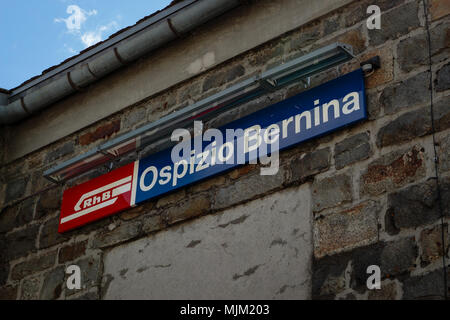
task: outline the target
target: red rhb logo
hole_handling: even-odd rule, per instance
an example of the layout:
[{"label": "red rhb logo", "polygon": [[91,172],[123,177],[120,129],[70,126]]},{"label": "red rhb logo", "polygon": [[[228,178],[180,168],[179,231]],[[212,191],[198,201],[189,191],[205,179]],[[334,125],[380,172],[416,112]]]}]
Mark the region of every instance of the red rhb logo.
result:
[{"label": "red rhb logo", "polygon": [[115,170],[107,174],[75,187],[67,190],[64,192],[61,210],[60,221],[58,232],[61,233],[73,229],[130,207],[133,182],[133,177],[134,165],[133,163]]}]

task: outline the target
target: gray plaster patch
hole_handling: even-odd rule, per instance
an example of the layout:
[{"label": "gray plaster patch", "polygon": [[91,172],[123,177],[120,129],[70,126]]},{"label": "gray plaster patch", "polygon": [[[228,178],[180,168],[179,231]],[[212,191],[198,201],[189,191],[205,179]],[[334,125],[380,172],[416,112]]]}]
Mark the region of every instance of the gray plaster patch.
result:
[{"label": "gray plaster patch", "polygon": [[[106,254],[104,264],[104,274],[113,278],[106,291],[104,298],[110,299],[310,299],[312,246],[310,185],[298,187],[287,189],[216,214],[203,217],[113,249]],[[125,278],[120,276],[124,269],[129,269]]]}]

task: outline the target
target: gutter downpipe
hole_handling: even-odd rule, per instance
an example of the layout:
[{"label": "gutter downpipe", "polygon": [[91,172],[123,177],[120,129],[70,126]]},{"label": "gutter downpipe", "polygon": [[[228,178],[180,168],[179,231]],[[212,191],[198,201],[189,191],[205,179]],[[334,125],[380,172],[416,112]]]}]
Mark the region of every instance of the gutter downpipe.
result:
[{"label": "gutter downpipe", "polygon": [[0,91],[0,125],[6,125],[13,124],[34,114],[74,92],[79,91],[110,73],[175,39],[240,4],[242,0],[198,0],[176,12],[106,49],[102,52],[94,55],[87,61],[78,62],[70,71],[64,71],[54,76],[45,84],[33,90],[29,90],[25,95],[9,103],[9,95]]}]

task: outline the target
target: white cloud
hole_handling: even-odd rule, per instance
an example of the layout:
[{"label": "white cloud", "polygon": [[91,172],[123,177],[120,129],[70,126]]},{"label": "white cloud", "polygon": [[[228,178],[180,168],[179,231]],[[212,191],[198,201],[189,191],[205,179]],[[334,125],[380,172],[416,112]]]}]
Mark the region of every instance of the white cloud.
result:
[{"label": "white cloud", "polygon": [[97,11],[96,10],[88,11],[85,10],[76,5],[68,5],[66,12],[71,15],[66,19],[62,18],[57,18],[53,21],[58,22],[65,22],[67,30],[71,33],[76,33],[80,32],[81,27],[84,22],[86,21],[88,16],[96,15]]},{"label": "white cloud", "polygon": [[[66,26],[68,33],[76,36],[83,44],[86,48],[95,44],[103,40],[103,34],[108,31],[112,29],[118,30],[118,24],[115,20],[111,22],[106,25],[102,25],[94,30],[86,28],[84,25],[89,16],[97,15],[97,10],[87,11],[83,9],[76,5],[69,5],[66,11],[70,16],[66,18],[58,18],[53,21],[58,22],[64,22]],[[71,47],[66,47],[70,52],[72,52]]]},{"label": "white cloud", "polygon": [[81,40],[85,46],[86,47],[92,46],[93,45],[103,40],[102,36],[104,32],[108,31],[113,28],[117,29],[118,24],[114,21],[104,26],[100,26],[97,30],[93,31],[88,31],[81,35]]}]

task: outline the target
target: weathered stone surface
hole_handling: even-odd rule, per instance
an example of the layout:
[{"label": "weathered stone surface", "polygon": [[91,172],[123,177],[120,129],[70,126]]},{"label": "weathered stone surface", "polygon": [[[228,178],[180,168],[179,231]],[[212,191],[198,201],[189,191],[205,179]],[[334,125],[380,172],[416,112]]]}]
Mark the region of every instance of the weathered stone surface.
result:
[{"label": "weathered stone surface", "polygon": [[31,259],[18,264],[13,267],[11,273],[11,278],[14,280],[19,280],[27,276],[37,272],[42,271],[51,267],[55,264],[56,258],[56,251],[53,251],[44,255],[36,257],[31,258]]},{"label": "weathered stone surface", "polygon": [[77,293],[81,290],[85,290],[96,286],[100,285],[101,277],[101,254],[97,254],[81,260],[76,261],[74,264],[80,267],[81,273],[81,288],[80,290],[76,289],[68,289],[66,285],[64,288],[66,297]]},{"label": "weathered stone surface", "polygon": [[381,282],[381,288],[379,289],[370,290],[368,294],[368,300],[395,300],[397,296],[398,289],[397,288],[397,284],[394,282],[389,282],[383,281],[385,282]]},{"label": "weathered stone surface", "polygon": [[[428,66],[429,62],[428,37],[427,33],[424,30],[424,32],[401,41],[398,46],[398,62],[402,71],[406,72],[410,72],[419,67],[424,66]],[[449,48],[450,40],[448,33],[449,23],[442,23],[433,28],[430,29],[431,47],[432,63],[437,63],[447,58],[450,50]]]},{"label": "weathered stone surface", "polygon": [[427,3],[429,3],[429,11],[433,20],[437,20],[449,14],[450,14],[450,1],[448,0],[431,0]]},{"label": "weathered stone surface", "polygon": [[425,176],[424,150],[418,145],[409,150],[396,150],[380,157],[369,164],[367,170],[361,173],[360,191],[362,195],[367,194],[374,195],[378,195],[384,192],[394,190],[408,183],[412,182]]},{"label": "weathered stone surface", "polygon": [[446,96],[448,97],[444,97],[435,103],[433,107],[434,120],[435,128],[436,131],[442,131],[447,129],[450,128],[450,96]]},{"label": "weathered stone surface", "polygon": [[144,216],[143,219],[143,223],[142,230],[144,234],[146,234],[161,230],[166,227],[166,224],[161,215],[151,215],[149,216]]},{"label": "weathered stone surface", "polygon": [[[2,286],[6,284],[8,278],[9,272],[9,264],[8,264],[4,261],[5,259],[0,256],[0,286]],[[2,240],[1,238],[0,240]]]},{"label": "weathered stone surface", "polygon": [[321,172],[325,171],[329,168],[331,155],[330,148],[326,148],[319,150],[315,151],[304,154],[301,158],[292,160],[290,166],[291,172],[291,176],[289,182],[297,181],[302,182],[306,178]]},{"label": "weathered stone surface", "polygon": [[162,214],[162,218],[169,224],[171,224],[188,219],[205,214],[211,209],[211,201],[209,195],[205,194],[200,194],[189,198],[183,202],[164,210]]},{"label": "weathered stone surface", "polygon": [[138,217],[148,214],[155,213],[157,212],[157,209],[153,208],[155,207],[155,201],[148,201],[146,202],[133,208],[126,210],[123,212],[119,214],[120,219],[125,221],[129,221],[137,218]]},{"label": "weathered stone surface", "polygon": [[[420,242],[421,248],[422,246],[421,264],[423,267],[427,265],[432,262],[442,258],[443,254],[448,256],[449,245],[448,230],[448,225],[444,223],[444,226],[438,225],[431,229],[426,229],[421,232]],[[444,238],[445,248],[443,247],[442,238],[442,234],[444,234]]]},{"label": "weathered stone surface", "polygon": [[362,160],[367,159],[371,154],[371,149],[369,139],[369,133],[363,132],[351,137],[347,138],[340,142],[335,145],[335,153],[334,151],[335,163],[336,169],[340,169],[348,165],[356,162]]},{"label": "weathered stone surface", "polygon": [[340,297],[339,300],[357,300],[356,296],[352,293],[350,293],[346,294],[344,297]]},{"label": "weathered stone surface", "polygon": [[41,282],[40,278],[26,278],[22,283],[20,298],[20,300],[35,300],[39,299],[39,294]]},{"label": "weathered stone surface", "polygon": [[351,258],[350,253],[342,253],[324,257],[319,259],[313,258],[312,299],[333,299],[336,294],[344,290],[346,285],[346,276],[345,272]]},{"label": "weathered stone surface", "polygon": [[50,163],[58,159],[70,154],[74,152],[74,143],[73,141],[69,141],[60,147],[48,153],[47,154],[45,158],[45,163]]},{"label": "weathered stone surface", "polygon": [[335,175],[336,176],[324,178],[320,180],[316,180],[312,186],[313,190],[313,212],[319,212],[325,209],[337,206],[344,203],[352,201],[352,179],[350,175],[345,174]]},{"label": "weathered stone surface", "polygon": [[227,70],[219,72],[216,72],[206,77],[203,83],[202,91],[205,92],[213,88],[221,87],[222,85],[232,81],[237,78],[245,74],[245,68],[241,65],[235,65]]},{"label": "weathered stone surface", "polygon": [[[362,8],[366,8],[370,5],[375,4],[372,0],[363,0],[357,2],[352,5],[345,7],[342,13],[344,17],[345,27],[349,27],[363,20],[367,19],[368,15],[365,10],[360,9]],[[386,11],[405,2],[405,0],[378,0],[376,3],[377,6],[379,6],[381,11]]]},{"label": "weathered stone surface", "polygon": [[377,119],[380,113],[381,107],[380,96],[382,95],[377,91],[368,91],[370,92],[366,92],[366,96],[367,112],[368,120],[373,120]]},{"label": "weathered stone surface", "polygon": [[382,92],[380,98],[380,102],[384,109],[385,114],[393,114],[404,109],[429,101],[430,97],[429,88],[429,72],[424,72],[405,80],[386,87]]},{"label": "weathered stone surface", "polygon": [[276,45],[272,45],[266,46],[266,48],[262,50],[260,50],[251,56],[249,60],[249,64],[252,66],[258,66],[266,64],[270,61],[275,58],[279,58],[283,55],[284,49],[283,44],[280,44]]},{"label": "weathered stone surface", "polygon": [[59,217],[51,219],[44,223],[40,235],[39,244],[39,248],[42,249],[50,247],[55,245],[69,240],[70,236],[67,234],[59,234],[58,231],[59,221]]},{"label": "weathered stone surface", "polygon": [[90,291],[86,293],[79,296],[75,298],[72,299],[74,300],[81,300],[85,301],[94,300],[99,300],[99,295],[97,291]]},{"label": "weathered stone surface", "polygon": [[115,245],[122,242],[132,239],[136,237],[141,233],[142,225],[142,221],[130,221],[132,222],[125,223],[116,228],[111,231],[107,229],[100,232],[95,235],[92,246],[95,248],[102,248]]},{"label": "weathered stone surface", "polygon": [[326,17],[323,21],[323,31],[325,35],[328,35],[333,33],[339,30],[341,30],[343,23],[342,15],[340,14],[336,14],[331,16]]},{"label": "weathered stone surface", "polygon": [[436,91],[444,91],[450,89],[450,64],[446,64],[437,72],[435,81],[436,87]]},{"label": "weathered stone surface", "polygon": [[87,240],[81,242],[72,244],[69,245],[61,248],[59,252],[59,256],[58,261],[59,263],[63,263],[74,260],[85,254],[85,253],[87,246]]},{"label": "weathered stone surface", "polygon": [[146,109],[145,107],[141,107],[139,108],[135,108],[122,117],[122,123],[121,127],[123,131],[124,130],[130,129],[137,124],[142,122],[146,120]]},{"label": "weathered stone surface", "polygon": [[56,187],[45,192],[40,195],[36,208],[36,219],[39,219],[49,214],[51,214],[59,210],[60,210],[63,191],[62,187]]},{"label": "weathered stone surface", "polygon": [[[194,185],[187,189],[188,194],[189,193],[191,192],[195,194],[198,193],[210,190],[216,187],[218,187],[224,185],[226,181],[225,175],[221,175],[216,177],[207,179],[207,180]],[[231,178],[231,173],[230,176]]]},{"label": "weathered stone surface", "polygon": [[364,31],[363,33],[363,28],[359,28],[357,29],[353,29],[348,31],[342,35],[338,36],[337,38],[332,40],[332,42],[336,42],[336,41],[348,44],[352,46],[354,55],[357,55],[365,51],[366,47],[366,37]]},{"label": "weathered stone surface", "polygon": [[351,286],[352,288],[362,293],[366,291],[367,271],[368,266],[373,265],[377,265],[380,267],[382,279],[410,272],[415,266],[415,262],[418,252],[417,246],[415,244],[414,238],[406,238],[395,241],[387,242],[379,242],[369,246],[358,248],[351,252],[353,271],[352,269]]},{"label": "weathered stone surface", "polygon": [[201,87],[200,83],[197,81],[192,83],[192,82],[188,84],[179,90],[178,101],[182,104],[188,104],[189,100],[193,99],[201,93]]},{"label": "weathered stone surface", "polygon": [[13,260],[20,257],[35,251],[36,249],[36,240],[39,229],[39,225],[34,225],[24,229],[8,234],[5,238],[5,255],[8,260]]},{"label": "weathered stone surface", "polygon": [[395,144],[400,144],[411,140],[417,137],[421,137],[431,133],[432,131],[430,109],[429,107],[425,107],[402,115],[385,126],[380,129],[377,135],[377,141],[376,143],[379,148]]},{"label": "weathered stone surface", "polygon": [[382,68],[374,71],[371,76],[365,79],[366,87],[367,89],[374,88],[381,85],[388,83],[394,79],[394,64],[393,49],[389,46],[384,46],[384,47],[374,50],[364,55],[360,59],[362,62],[376,56],[379,56]]},{"label": "weathered stone surface", "polygon": [[398,7],[390,11],[382,13],[381,18],[382,27],[379,29],[368,30],[370,45],[376,46],[381,44],[388,40],[397,38],[420,26],[420,22],[418,16],[419,7],[417,2],[411,2]]},{"label": "weathered stone surface", "polygon": [[414,238],[406,238],[395,241],[387,242],[381,253],[380,257],[381,263],[380,267],[382,270],[382,275],[389,277],[392,275],[396,275],[406,271],[410,271],[416,266],[415,264],[416,258],[418,254],[418,249],[414,240]]},{"label": "weathered stone surface", "polygon": [[65,274],[65,270],[63,266],[60,266],[53,270],[48,272],[45,276],[44,280],[40,294],[39,299],[44,300],[54,300],[59,298],[62,292],[64,286]]},{"label": "weathered stone surface", "polygon": [[114,120],[112,121],[107,123],[100,126],[96,129],[93,131],[87,133],[80,136],[78,141],[80,145],[85,146],[83,145],[88,145],[98,140],[103,139],[109,137],[115,133],[120,131],[121,120]]},{"label": "weathered stone surface", "polygon": [[446,288],[444,286],[444,271],[440,269],[421,276],[416,276],[408,278],[403,282],[403,299],[407,300],[418,299],[443,299]]},{"label": "weathered stone surface", "polygon": [[17,179],[7,183],[6,186],[5,196],[4,203],[6,204],[19,199],[25,195],[26,187],[28,182],[28,178],[21,178]]},{"label": "weathered stone surface", "polygon": [[214,209],[220,209],[228,207],[253,198],[278,188],[282,186],[285,180],[285,168],[280,167],[277,174],[269,176],[262,176],[258,173],[254,174],[250,176],[246,176],[232,184],[222,188],[218,189],[214,198],[215,201],[212,207]]},{"label": "weathered stone surface", "polygon": [[0,287],[0,300],[15,300],[17,299],[17,295],[18,287],[16,286],[8,286],[4,287]]},{"label": "weathered stone surface", "polygon": [[0,215],[0,233],[5,233],[12,230],[16,225],[16,220],[20,206],[19,205],[15,205],[15,206],[6,207],[1,210]]},{"label": "weathered stone surface", "polygon": [[311,44],[321,37],[322,34],[321,29],[319,24],[314,24],[316,25],[311,25],[304,27],[298,32],[297,32],[290,37],[290,43],[289,41],[290,51],[296,51],[301,49]]},{"label": "weathered stone surface", "polygon": [[30,189],[32,193],[38,192],[53,185],[53,183],[51,182],[43,176],[43,174],[45,170],[43,169],[38,169],[32,173],[30,177],[31,181],[31,185]]},{"label": "weathered stone surface", "polygon": [[439,171],[443,172],[448,171],[450,170],[450,135],[447,135],[439,140],[439,145],[437,149],[438,153],[439,161],[438,165]]},{"label": "weathered stone surface", "polygon": [[15,220],[15,226],[18,227],[22,226],[32,221],[33,219],[36,201],[36,198],[33,197],[25,200],[21,203],[19,211]]},{"label": "weathered stone surface", "polygon": [[104,261],[104,299],[248,299],[308,299],[311,294],[311,265],[312,248],[310,212],[310,193],[309,186],[305,184],[299,187],[286,189],[263,198],[252,201],[216,214],[204,216],[186,223],[124,245],[113,248],[107,252]]},{"label": "weathered stone surface", "polygon": [[388,207],[385,218],[386,229],[389,234],[397,234],[401,228],[415,228],[422,225],[432,223],[440,217],[438,202],[438,197],[436,185],[436,181],[431,179],[426,182],[411,186],[394,193],[388,194]]},{"label": "weathered stone surface", "polygon": [[257,165],[253,164],[248,164],[237,168],[233,170],[229,173],[229,177],[234,180],[235,180],[252,172],[257,168]]},{"label": "weathered stone surface", "polygon": [[378,238],[378,219],[381,208],[377,203],[370,201],[339,212],[330,214],[319,218],[314,225],[315,247],[315,256],[320,257],[337,251],[350,249],[358,246],[365,245],[375,242]]},{"label": "weathered stone surface", "polygon": [[186,198],[186,192],[183,188],[182,190],[176,191],[173,193],[164,196],[157,201],[156,206],[158,208],[164,207],[166,206],[175,204]]}]

